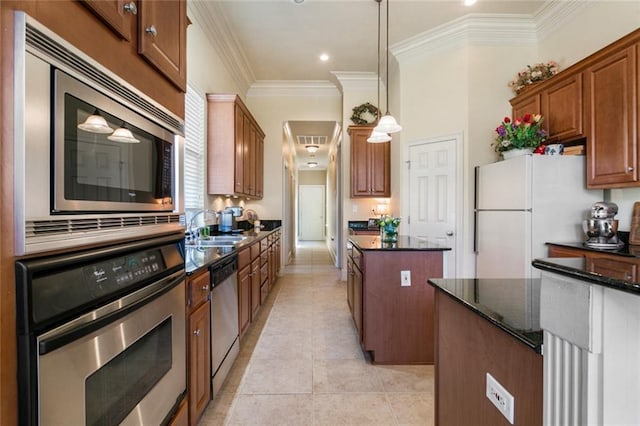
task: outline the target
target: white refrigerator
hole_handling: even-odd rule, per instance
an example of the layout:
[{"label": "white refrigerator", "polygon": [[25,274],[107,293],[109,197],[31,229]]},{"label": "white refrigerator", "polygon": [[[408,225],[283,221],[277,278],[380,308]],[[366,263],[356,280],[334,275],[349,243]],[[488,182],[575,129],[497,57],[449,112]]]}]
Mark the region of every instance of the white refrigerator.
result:
[{"label": "white refrigerator", "polygon": [[603,190],[586,190],[585,156],[560,156],[527,155],[476,167],[475,229],[476,278],[539,278],[540,272],[531,266],[532,259],[547,257],[546,242],[577,242],[586,240],[582,229],[582,221],[589,216],[591,206],[594,202],[602,201]]}]

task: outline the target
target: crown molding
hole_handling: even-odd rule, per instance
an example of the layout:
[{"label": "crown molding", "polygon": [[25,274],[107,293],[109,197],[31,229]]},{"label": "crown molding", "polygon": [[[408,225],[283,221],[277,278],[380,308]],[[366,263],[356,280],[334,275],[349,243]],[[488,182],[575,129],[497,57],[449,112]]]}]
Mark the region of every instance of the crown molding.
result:
[{"label": "crown molding", "polygon": [[305,81],[291,80],[259,80],[251,85],[247,93],[247,97],[340,97],[341,93],[333,83],[327,80],[309,80]]},{"label": "crown molding", "polygon": [[535,12],[534,17],[537,28],[536,32],[538,37],[538,41],[542,40],[548,37],[560,28],[582,10],[588,7],[589,2],[581,0],[566,0],[562,1],[546,1],[541,8]]},{"label": "crown molding", "polygon": [[401,62],[414,58],[428,56],[444,51],[472,44],[493,45],[533,45],[537,42],[536,25],[531,15],[519,14],[469,14],[439,26],[435,28],[390,46],[390,52]]},{"label": "crown molding", "polygon": [[377,90],[378,80],[377,74],[372,72],[357,72],[335,71],[330,72],[340,85],[341,89],[356,90],[368,90],[370,89]]},{"label": "crown molding", "polygon": [[245,94],[255,80],[255,76],[240,44],[234,34],[222,9],[217,2],[209,1],[188,1],[188,16],[199,25],[229,71],[232,78],[241,90]]}]

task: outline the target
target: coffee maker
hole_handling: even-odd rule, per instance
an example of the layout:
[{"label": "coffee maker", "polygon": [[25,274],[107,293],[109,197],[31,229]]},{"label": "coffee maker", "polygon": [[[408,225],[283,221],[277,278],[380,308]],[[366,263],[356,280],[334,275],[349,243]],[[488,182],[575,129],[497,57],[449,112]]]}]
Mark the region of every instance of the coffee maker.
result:
[{"label": "coffee maker", "polygon": [[232,207],[227,207],[223,210],[218,212],[219,216],[218,230],[221,232],[230,232],[237,231],[237,225],[236,218],[243,215],[243,208],[238,206],[230,206]]},{"label": "coffee maker", "polygon": [[583,221],[583,229],[588,238],[584,245],[591,248],[608,249],[618,249],[623,247],[624,243],[620,241],[617,235],[618,221],[614,218],[618,211],[618,206],[614,203],[601,201],[593,204],[591,210],[591,218]]}]

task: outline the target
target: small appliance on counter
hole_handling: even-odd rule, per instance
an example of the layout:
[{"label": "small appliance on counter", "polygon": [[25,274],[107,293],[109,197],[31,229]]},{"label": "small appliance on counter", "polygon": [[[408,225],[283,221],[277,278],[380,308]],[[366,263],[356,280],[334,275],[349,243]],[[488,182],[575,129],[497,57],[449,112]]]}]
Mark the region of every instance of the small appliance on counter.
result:
[{"label": "small appliance on counter", "polygon": [[618,211],[618,206],[614,203],[601,201],[593,204],[591,210],[591,218],[583,221],[583,229],[588,238],[584,245],[591,248],[606,249],[619,249],[624,247],[624,243],[617,236],[618,220],[614,218]]},{"label": "small appliance on counter", "polygon": [[218,212],[219,216],[218,230],[221,232],[232,232],[237,230],[237,225],[236,218],[243,215],[243,208],[238,206],[230,206],[232,207],[227,207],[223,210]]}]

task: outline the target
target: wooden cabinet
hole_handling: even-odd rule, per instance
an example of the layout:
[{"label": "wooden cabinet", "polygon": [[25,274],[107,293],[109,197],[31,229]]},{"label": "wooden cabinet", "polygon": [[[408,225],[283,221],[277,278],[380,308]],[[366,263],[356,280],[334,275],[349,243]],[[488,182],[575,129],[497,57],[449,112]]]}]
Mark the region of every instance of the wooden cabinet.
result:
[{"label": "wooden cabinet", "polygon": [[211,333],[210,288],[210,275],[208,271],[189,278],[187,285],[188,346],[187,350],[188,356],[188,395],[190,424],[196,424],[207,406],[211,398]]},{"label": "wooden cabinet", "polygon": [[98,16],[115,32],[126,41],[131,41],[132,30],[135,20],[135,15],[137,15],[137,6],[135,2],[131,0],[113,0],[109,1],[99,0],[83,0],[84,5],[90,9]]},{"label": "wooden cabinet", "polygon": [[186,31],[187,25],[186,0],[155,1],[143,0],[139,2],[138,45],[138,52],[183,91],[186,91]]},{"label": "wooden cabinet", "polygon": [[610,277],[617,279],[626,280],[635,282],[638,277],[638,269],[640,266],[640,259],[613,254],[569,247],[559,246],[551,244],[548,248],[548,253],[549,257],[581,257],[585,258],[585,267],[587,271]]},{"label": "wooden cabinet", "polygon": [[638,81],[637,44],[605,57],[589,66],[584,72],[587,133],[587,151],[589,156],[587,166],[587,187],[592,188],[603,188],[615,186],[638,186]]},{"label": "wooden cabinet", "polygon": [[251,320],[253,321],[256,317],[257,312],[261,305],[261,279],[260,275],[261,271],[260,258],[259,256],[252,261],[251,266]]},{"label": "wooden cabinet", "polygon": [[250,246],[241,250],[238,255],[238,288],[239,332],[241,337],[246,331],[251,322],[251,255]]},{"label": "wooden cabinet", "polygon": [[180,404],[178,409],[169,422],[169,426],[189,426],[189,415],[188,398],[185,398]]},{"label": "wooden cabinet", "polygon": [[234,195],[254,199],[259,199],[263,197],[264,145],[264,133],[238,95],[232,94],[207,94],[208,105],[207,110],[208,117],[207,124],[208,162],[208,193],[214,195]]},{"label": "wooden cabinet", "polygon": [[575,140],[584,137],[583,122],[582,74],[565,74],[559,75],[548,81],[525,90],[523,94],[517,96],[511,100],[513,118],[521,118],[526,114],[542,114],[543,118],[542,128],[547,132],[547,142]]},{"label": "wooden cabinet", "polygon": [[[84,0],[83,3],[108,25],[118,36],[127,41],[136,42],[132,35],[137,29],[137,52],[157,70],[182,91],[186,92],[186,41],[187,27],[186,0],[166,0],[162,1],[142,0],[135,1],[131,0]],[[134,15],[138,16],[137,25]]]},{"label": "wooden cabinet", "polygon": [[370,125],[367,126],[349,126],[348,131],[350,136],[351,150],[351,197],[391,197],[390,182],[390,143],[368,143],[367,138],[369,137],[374,126]]}]

